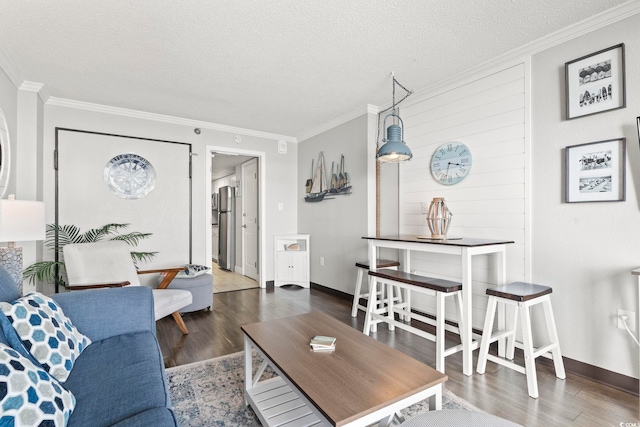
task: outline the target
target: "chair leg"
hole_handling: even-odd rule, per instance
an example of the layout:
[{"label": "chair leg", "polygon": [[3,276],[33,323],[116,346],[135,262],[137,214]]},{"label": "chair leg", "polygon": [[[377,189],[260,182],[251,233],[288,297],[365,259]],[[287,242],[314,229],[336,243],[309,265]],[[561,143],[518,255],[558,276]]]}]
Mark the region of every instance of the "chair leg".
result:
[{"label": "chair leg", "polygon": [[442,373],[445,373],[445,364],[444,360],[445,344],[445,295],[441,292],[436,292],[436,370]]},{"label": "chair leg", "polygon": [[525,364],[525,372],[527,383],[529,396],[533,398],[538,398],[538,392],[537,377],[533,345],[531,326],[531,322],[529,306],[523,303],[519,303],[518,308],[521,318]]},{"label": "chair leg", "polygon": [[464,327],[465,321],[462,316],[463,316],[462,291],[458,291],[455,296],[455,300],[456,314],[458,321],[458,334],[462,344],[464,341],[464,335],[466,332],[466,328]]},{"label": "chair leg", "polygon": [[[406,313],[411,313],[411,291],[408,289],[404,289],[404,301]],[[408,322],[411,321],[411,315],[407,314],[404,320]]]},{"label": "chair leg", "polygon": [[505,331],[508,326],[511,331],[511,335],[506,338],[506,353],[504,357],[509,360],[513,360],[515,353],[515,346],[517,329],[518,319],[518,307],[506,304],[502,304],[506,313],[505,317],[507,318],[507,325],[505,325]]},{"label": "chair leg", "polygon": [[[372,315],[373,311],[377,308],[377,295],[376,290],[377,286],[376,282],[373,277],[369,276],[368,279],[369,293],[370,297],[367,301],[367,305],[365,315],[365,319],[363,331],[364,335],[370,335],[371,332],[375,332],[374,327],[377,324],[372,322]],[[373,299],[370,295],[374,295]]]},{"label": "chair leg", "polygon": [[553,343],[555,343],[555,347],[551,350],[555,369],[556,377],[561,379],[565,379],[566,375],[562,357],[553,313],[551,303],[549,298],[546,298],[543,304],[549,339]]},{"label": "chair leg", "polygon": [[358,270],[353,303],[351,314],[352,317],[357,317],[357,314],[360,296],[363,276],[363,269],[359,268],[356,269]]},{"label": "chair leg", "polygon": [[175,311],[177,312],[172,313],[172,316],[174,320],[175,320],[183,334],[188,334],[188,330],[179,312]]},{"label": "chair leg", "polygon": [[[482,335],[477,367],[476,371],[480,374],[484,374],[486,369],[488,351],[491,340],[493,326],[497,302],[496,298],[489,296],[488,305],[485,318]],[[465,322],[467,319],[463,319]]]},{"label": "chair leg", "polygon": [[[395,320],[394,303],[393,290],[394,286],[391,284],[387,284],[387,308],[388,312],[387,315],[391,320]],[[389,331],[394,331],[395,329],[395,325],[391,323],[388,324]]]}]

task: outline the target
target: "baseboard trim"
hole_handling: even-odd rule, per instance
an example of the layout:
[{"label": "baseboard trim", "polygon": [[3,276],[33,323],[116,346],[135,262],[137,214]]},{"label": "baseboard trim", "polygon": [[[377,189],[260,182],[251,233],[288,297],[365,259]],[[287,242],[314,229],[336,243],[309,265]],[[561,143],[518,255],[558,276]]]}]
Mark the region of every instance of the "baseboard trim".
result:
[{"label": "baseboard trim", "polygon": [[[569,358],[563,356],[564,366],[567,373],[573,374],[611,387],[631,394],[636,396],[640,396],[640,379],[634,378]],[[315,283],[311,282],[311,288],[330,295],[349,301],[353,301],[353,295],[334,289]],[[540,363],[552,365],[554,361],[541,357],[536,360],[536,363]],[[411,310],[417,314],[435,319],[435,316],[418,310]],[[457,327],[457,323],[452,321],[447,320],[446,323]],[[474,328],[473,332],[481,335],[483,331]],[[361,300],[361,304],[366,304],[366,300]],[[517,348],[516,351],[522,351]]]},{"label": "baseboard trim", "polygon": [[[566,372],[600,383],[640,397],[640,379],[627,376],[579,361],[565,357],[563,357],[564,364]],[[543,363],[552,365],[553,361],[545,358],[540,358],[539,360]]]},{"label": "baseboard trim", "polygon": [[353,295],[331,288],[312,282],[310,282],[310,289],[314,289],[333,296],[349,301],[353,301]]}]

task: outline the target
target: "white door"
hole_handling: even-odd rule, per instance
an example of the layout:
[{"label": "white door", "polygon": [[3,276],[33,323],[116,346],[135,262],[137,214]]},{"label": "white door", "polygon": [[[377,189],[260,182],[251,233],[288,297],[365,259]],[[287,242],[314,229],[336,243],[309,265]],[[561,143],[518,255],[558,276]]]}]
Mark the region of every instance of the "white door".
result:
[{"label": "white door", "polygon": [[[152,261],[139,265],[143,269],[183,265],[190,262],[190,148],[188,144],[164,142],[101,134],[63,130],[59,130],[57,149],[58,153],[58,194],[57,201],[59,225],[74,224],[80,227],[82,232],[111,223],[126,223],[131,225],[124,232],[153,233],[150,237],[139,242],[137,250],[159,252]],[[124,198],[121,189],[135,191],[149,185],[154,187],[145,196],[143,191],[132,198]],[[111,171],[113,180],[105,180],[105,170]],[[149,178],[155,174],[155,185]],[[141,158],[148,163],[140,166]],[[149,163],[155,173],[150,172]]]},{"label": "white door", "polygon": [[258,281],[258,177],[257,158],[247,162],[242,165],[242,181],[243,209],[242,218],[243,260],[243,269],[244,275]]}]

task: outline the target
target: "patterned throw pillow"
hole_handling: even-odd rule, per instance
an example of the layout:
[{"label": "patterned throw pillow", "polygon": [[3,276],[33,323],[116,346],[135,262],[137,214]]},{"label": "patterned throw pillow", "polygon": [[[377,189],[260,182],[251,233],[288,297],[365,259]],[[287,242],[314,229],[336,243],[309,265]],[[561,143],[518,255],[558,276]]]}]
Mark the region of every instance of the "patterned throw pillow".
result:
[{"label": "patterned throw pillow", "polygon": [[176,278],[193,278],[201,275],[207,273],[210,269],[210,267],[200,265],[192,264],[187,264],[184,270],[179,272],[176,276]]},{"label": "patterned throw pillow", "polygon": [[66,381],[76,359],[91,342],[89,338],[80,333],[63,312],[54,300],[40,293],[32,293],[11,303],[0,302],[0,308],[12,324],[26,350],[38,361],[47,372],[61,382]]},{"label": "patterned throw pillow", "polygon": [[57,381],[46,372],[36,366],[17,352],[4,344],[0,343],[0,426],[66,426],[70,416],[75,407],[76,400],[72,393],[63,388]]}]

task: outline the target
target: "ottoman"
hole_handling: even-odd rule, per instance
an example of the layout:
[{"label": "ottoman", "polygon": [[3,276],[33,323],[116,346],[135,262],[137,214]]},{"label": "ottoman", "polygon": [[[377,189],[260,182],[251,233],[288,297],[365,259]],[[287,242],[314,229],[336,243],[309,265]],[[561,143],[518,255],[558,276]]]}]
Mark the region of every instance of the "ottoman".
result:
[{"label": "ottoman", "polygon": [[522,427],[521,425],[486,413],[471,411],[460,409],[444,409],[437,411],[431,411],[417,416],[401,423],[399,427],[443,427],[447,426],[456,427]]},{"label": "ottoman", "polygon": [[204,274],[190,278],[174,278],[167,288],[170,289],[181,289],[190,291],[192,293],[193,303],[179,310],[180,313],[187,313],[205,309],[211,310],[213,301],[213,276],[210,274]]}]

